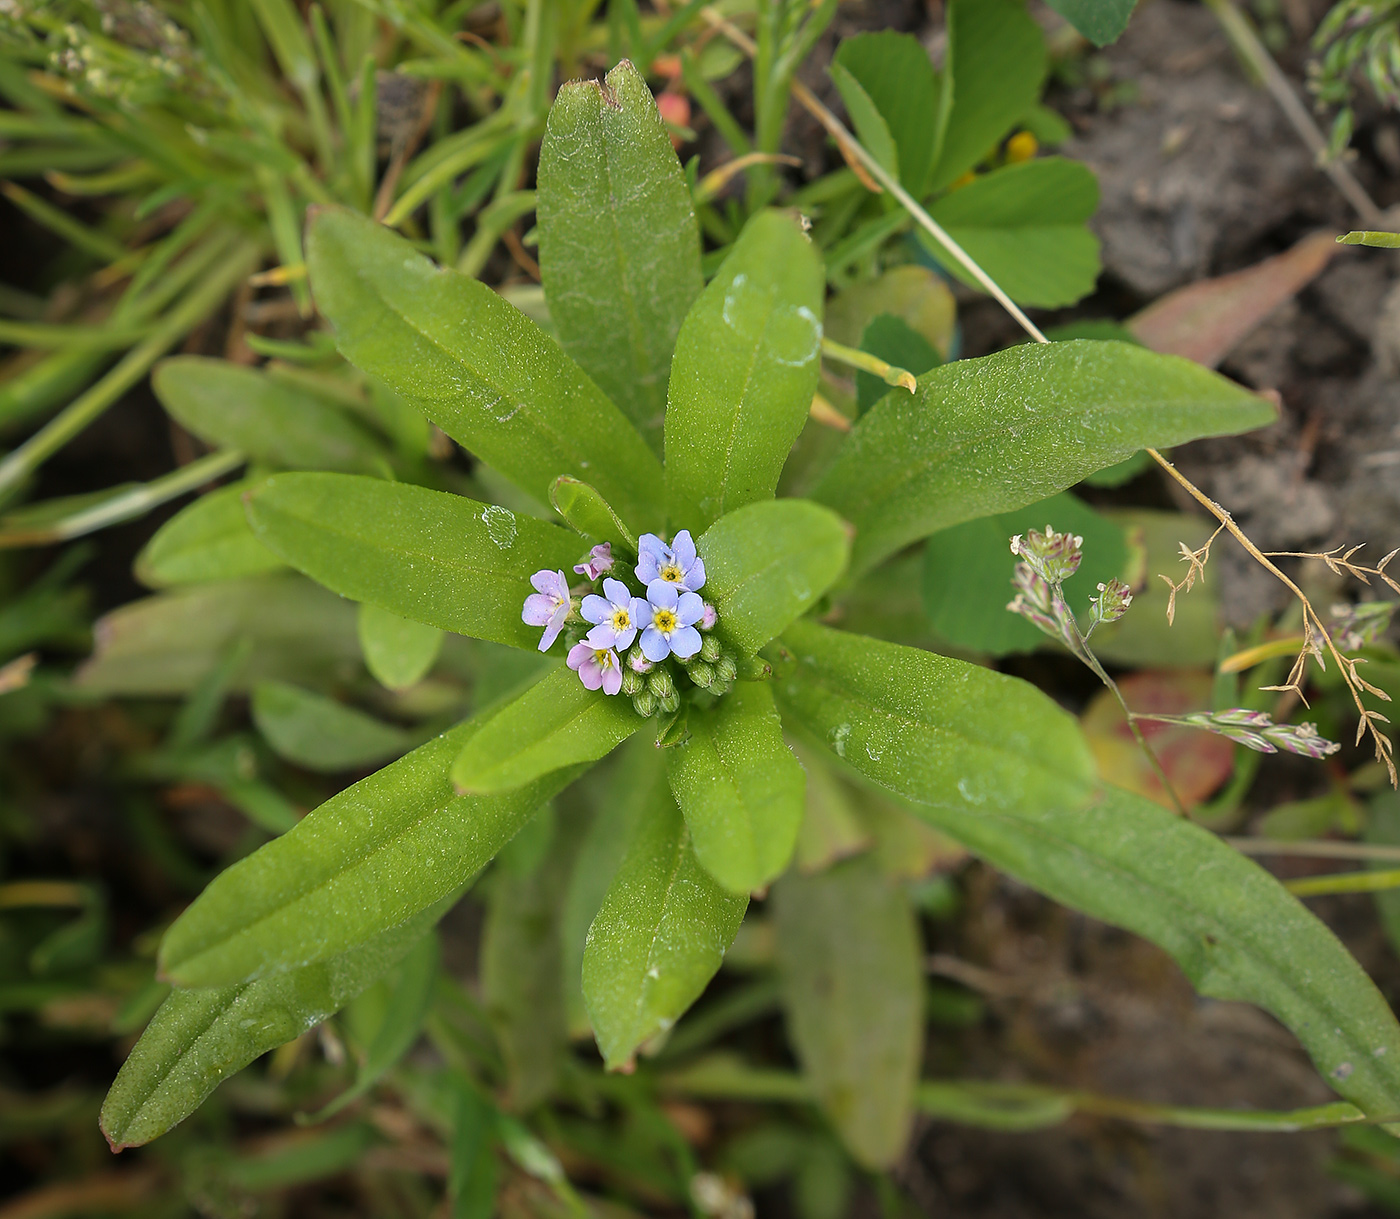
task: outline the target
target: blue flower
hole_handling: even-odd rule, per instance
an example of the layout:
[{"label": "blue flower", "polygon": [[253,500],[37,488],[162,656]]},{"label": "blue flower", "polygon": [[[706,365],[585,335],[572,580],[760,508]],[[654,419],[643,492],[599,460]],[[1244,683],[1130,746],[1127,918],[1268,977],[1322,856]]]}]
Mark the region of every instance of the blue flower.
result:
[{"label": "blue flower", "polygon": [[683,591],[696,592],[705,585],[705,570],[703,562],[698,556],[689,531],[681,530],[676,535],[672,546],[668,547],[656,534],[644,534],[639,541],[639,561],[635,569],[636,576],[648,589],[653,582],[660,580]]},{"label": "blue flower", "polygon": [[660,578],[648,585],[647,594],[650,622],[641,633],[641,649],[646,658],[653,662],[659,662],[669,654],[681,660],[689,659],[700,651],[703,641],[694,624],[704,616],[704,603],[696,593],[690,591],[678,592],[676,586]]},{"label": "blue flower", "polygon": [[633,596],[621,581],[605,578],[603,585],[605,596],[593,594],[584,598],[581,611],[584,620],[596,624],[588,634],[587,639],[592,647],[625,649],[630,646],[638,631],[651,617],[650,608],[645,600]]},{"label": "blue flower", "polygon": [[552,572],[544,569],[533,574],[530,581],[537,592],[527,597],[522,610],[522,620],[528,625],[545,627],[539,647],[539,651],[547,651],[559,634],[570,614],[572,607],[567,580],[562,570]]}]

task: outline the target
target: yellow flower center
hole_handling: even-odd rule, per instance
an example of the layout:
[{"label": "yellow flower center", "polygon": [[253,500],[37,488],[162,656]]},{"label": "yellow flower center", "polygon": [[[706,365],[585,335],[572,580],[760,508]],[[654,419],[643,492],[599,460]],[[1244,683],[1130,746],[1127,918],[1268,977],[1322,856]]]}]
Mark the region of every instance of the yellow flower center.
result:
[{"label": "yellow flower center", "polygon": [[674,564],[668,564],[660,568],[659,574],[661,579],[667,582],[675,584],[682,581],[684,574],[680,568]]},{"label": "yellow flower center", "polygon": [[661,609],[654,611],[653,624],[663,634],[671,633],[676,629],[677,621],[675,614],[671,610]]},{"label": "yellow flower center", "polygon": [[594,654],[595,661],[601,668],[606,669],[611,667],[611,661],[608,649],[595,649]]},{"label": "yellow flower center", "polygon": [[625,609],[616,609],[612,616],[611,623],[614,629],[618,631],[624,630],[631,626],[629,612]]}]

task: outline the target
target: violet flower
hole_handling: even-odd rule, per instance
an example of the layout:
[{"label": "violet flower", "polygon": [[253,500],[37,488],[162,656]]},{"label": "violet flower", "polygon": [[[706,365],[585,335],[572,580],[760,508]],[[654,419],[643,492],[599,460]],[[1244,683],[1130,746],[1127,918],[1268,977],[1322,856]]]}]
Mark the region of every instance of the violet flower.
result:
[{"label": "violet flower", "polygon": [[583,618],[589,622],[596,624],[586,637],[593,647],[625,649],[631,645],[638,631],[651,617],[650,607],[644,599],[632,596],[629,589],[620,581],[606,578],[603,584],[604,596],[592,594],[584,598],[581,610]]},{"label": "violet flower", "polygon": [[554,571],[543,569],[531,575],[531,584],[538,591],[526,598],[522,612],[522,619],[526,624],[545,628],[539,647],[539,651],[547,651],[560,633],[572,609],[572,605],[567,580],[562,570]]},{"label": "violet flower", "polygon": [[604,542],[591,548],[589,555],[581,564],[575,565],[573,569],[575,573],[587,576],[590,581],[596,581],[600,575],[604,575],[613,569],[615,562],[611,554],[610,543]]},{"label": "violet flower", "polygon": [[571,648],[567,656],[567,667],[577,671],[584,686],[590,690],[602,689],[606,695],[616,695],[620,690],[622,682],[622,672],[618,656],[611,648],[597,647],[584,640]]},{"label": "violet flower", "polygon": [[683,591],[696,592],[705,584],[705,570],[688,530],[681,530],[676,534],[672,545],[668,547],[656,534],[644,534],[639,541],[639,561],[635,568],[636,577],[647,587],[658,579]]},{"label": "violet flower", "polygon": [[690,591],[678,592],[676,585],[657,578],[647,588],[651,622],[643,628],[640,647],[648,660],[659,662],[671,654],[683,661],[699,653],[703,640],[693,624],[701,620],[704,614],[704,603],[696,593]]}]

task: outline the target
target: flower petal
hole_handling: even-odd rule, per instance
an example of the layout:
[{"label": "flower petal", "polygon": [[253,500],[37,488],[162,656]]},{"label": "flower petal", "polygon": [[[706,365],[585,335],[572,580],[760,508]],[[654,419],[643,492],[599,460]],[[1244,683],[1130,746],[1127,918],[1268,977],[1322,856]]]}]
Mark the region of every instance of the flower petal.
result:
[{"label": "flower petal", "polygon": [[578,671],[583,684],[588,690],[597,690],[602,686],[604,678],[603,670],[594,656],[590,654],[589,658],[581,665]]},{"label": "flower petal", "polygon": [[706,580],[705,567],[702,559],[696,557],[695,561],[685,570],[684,585],[689,591],[697,591],[703,587]]},{"label": "flower petal", "polygon": [[688,569],[697,558],[696,549],[689,530],[681,530],[675,536],[672,546],[672,551],[675,562],[683,569]]},{"label": "flower petal", "polygon": [[657,579],[649,583],[647,587],[647,599],[653,609],[659,609],[676,610],[679,598],[679,594],[675,586],[663,580]]},{"label": "flower petal", "polygon": [[605,694],[611,696],[619,693],[622,681],[622,672],[616,661],[602,673],[602,686]]},{"label": "flower petal", "polygon": [[603,589],[607,600],[612,606],[627,607],[631,599],[631,593],[624,583],[615,579],[605,579],[603,583]]},{"label": "flower petal", "polygon": [[673,633],[670,640],[671,652],[682,660],[688,659],[700,651],[702,644],[702,640],[698,631],[692,626],[683,626]]},{"label": "flower petal", "polygon": [[649,626],[642,632],[641,641],[641,649],[646,658],[654,663],[664,660],[670,652],[670,646],[665,637],[653,626]]},{"label": "flower petal", "polygon": [[608,623],[604,622],[592,628],[585,637],[588,644],[592,649],[603,649],[618,646],[628,646],[619,642],[619,633]]},{"label": "flower petal", "polygon": [[701,620],[704,615],[704,602],[695,592],[687,591],[679,596],[677,612],[677,617],[681,626],[687,627]]},{"label": "flower petal", "polygon": [[538,593],[527,596],[522,611],[522,620],[527,624],[533,626],[545,626],[549,621],[557,607],[555,599],[545,594]]},{"label": "flower petal", "polygon": [[567,666],[571,669],[578,670],[583,663],[590,658],[595,649],[589,644],[585,642],[576,643],[569,651],[566,660]]},{"label": "flower petal", "polygon": [[601,623],[612,616],[612,606],[604,597],[594,594],[590,594],[583,599],[581,613],[585,620],[592,623]]},{"label": "flower petal", "polygon": [[625,650],[630,647],[637,634],[637,625],[632,625],[620,631],[615,632],[615,638],[612,646],[621,650]]}]

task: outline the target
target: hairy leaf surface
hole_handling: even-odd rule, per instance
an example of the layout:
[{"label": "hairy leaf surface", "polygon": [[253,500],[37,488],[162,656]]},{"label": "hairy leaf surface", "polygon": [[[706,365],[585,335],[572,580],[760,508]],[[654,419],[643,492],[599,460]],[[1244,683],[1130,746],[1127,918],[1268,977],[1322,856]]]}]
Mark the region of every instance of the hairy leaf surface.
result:
[{"label": "hairy leaf surface", "polygon": [[743,919],[748,898],[727,892],[700,866],[691,848],[688,831],[666,783],[663,760],[658,756],[637,791],[647,794],[648,807],[590,930],[583,958],[583,988],[586,1008],[608,1068],[624,1066],[643,1042],[669,1027],[693,1003],[716,972]]},{"label": "hairy leaf surface", "polygon": [[841,520],[828,510],[804,500],[786,499],[749,505],[724,517],[697,540],[697,551],[705,563],[706,581],[702,595],[716,606],[720,616],[720,633],[746,656],[755,652],[811,607],[844,572],[850,547],[849,535]]},{"label": "hairy leaf surface", "polygon": [[457,441],[543,503],[554,478],[564,473],[591,482],[634,529],[653,526],[660,513],[661,466],[638,432],[579,366],[531,321],[484,284],[454,271],[437,268],[407,241],[363,216],[339,208],[323,208],[312,215],[307,240],[308,267],[319,310],[334,325],[339,349],[355,366],[387,383]]},{"label": "hairy leaf surface", "polygon": [[165,934],[159,957],[161,973],[180,986],[216,987],[269,976],[336,956],[407,920],[465,884],[505,845],[547,799],[578,774],[568,769],[500,796],[460,796],[448,777],[452,761],[481,724],[477,718],[461,724],[325,802],[284,835],[227,869],[186,909]]},{"label": "hairy leaf surface", "polygon": [[697,533],[721,516],[744,505],[773,495],[787,455],[807,419],[819,371],[825,277],[819,256],[792,215],[765,210],[752,218],[715,276],[687,315],[676,343],[665,423],[667,505],[672,521]]},{"label": "hairy leaf surface", "polygon": [[551,315],[563,346],[659,451],[672,353],[683,318],[702,289],[699,230],[690,193],[668,133],[643,77],[625,60],[608,72],[605,82],[573,81],[561,86],[549,114],[538,170],[539,265]]},{"label": "hairy leaf surface", "polygon": [[[784,637],[797,656],[779,677],[778,695],[784,710],[864,777],[922,806],[914,810],[992,864],[1058,901],[1141,935],[1170,952],[1203,995],[1254,1002],[1292,1029],[1336,1091],[1371,1115],[1390,1116],[1400,1112],[1400,1026],[1372,982],[1337,939],[1268,873],[1202,828],[1143,798],[1112,787],[1082,798],[1085,782],[1072,787],[1050,772],[1049,752],[1089,768],[1086,749],[1073,721],[1027,685],[980,670],[957,691],[924,679],[917,650],[859,640],[840,644],[827,629],[802,623]],[[1005,749],[1018,757],[999,761],[948,751],[926,730],[895,728],[915,706],[922,702],[925,718],[944,713],[975,729],[999,710]],[[1002,698],[989,690],[973,709],[961,701],[989,678],[997,678]],[[1033,756],[1044,779],[1027,783]],[[922,693],[901,693],[900,673]]]},{"label": "hairy leaf surface", "polygon": [[296,473],[273,476],[247,497],[248,513],[255,535],[267,547],[322,584],[346,597],[376,605],[423,624],[523,648],[537,648],[541,630],[520,620],[523,601],[531,593],[530,576],[539,569],[571,571],[580,549],[579,539],[565,529],[470,499],[407,484],[344,475]]},{"label": "hairy leaf surface", "polygon": [[574,670],[557,667],[505,706],[488,715],[463,748],[452,768],[452,779],[459,791],[479,793],[508,792],[562,767],[597,761],[647,722],[633,710],[630,699],[585,688]]},{"label": "hairy leaf surface", "polygon": [[1144,447],[1165,447],[1199,437],[1243,431],[1272,422],[1276,411],[1267,401],[1192,363],[1121,343],[1080,340],[1044,345],[1023,345],[979,359],[954,361],[921,377],[916,394],[890,394],[858,420],[839,456],[811,494],[856,526],[852,570],[860,572],[919,537],[980,516],[1011,511],[1049,496]]},{"label": "hairy leaf surface", "polygon": [[772,692],[768,684],[741,683],[709,709],[691,708],[687,721],[689,740],[669,751],[669,783],[688,827],[695,853],[701,864],[724,887],[741,895],[766,886],[786,868],[793,851],[805,804],[805,781],[802,768],[784,742]]},{"label": "hairy leaf surface", "polygon": [[956,659],[802,622],[789,627],[780,641],[792,656],[779,662],[774,692],[786,720],[795,723],[878,784],[919,802],[978,813],[1032,808],[1083,807],[1093,796],[1097,781],[1093,760],[1074,719],[1031,684]]},{"label": "hairy leaf surface", "polygon": [[338,955],[257,981],[190,990],[176,989],[166,998],[123,1065],[103,1105],[100,1120],[102,1130],[114,1150],[148,1143],[184,1119],[224,1080],[266,1052],[297,1037],[337,1011],[395,965],[419,943],[445,907],[431,909]]}]

